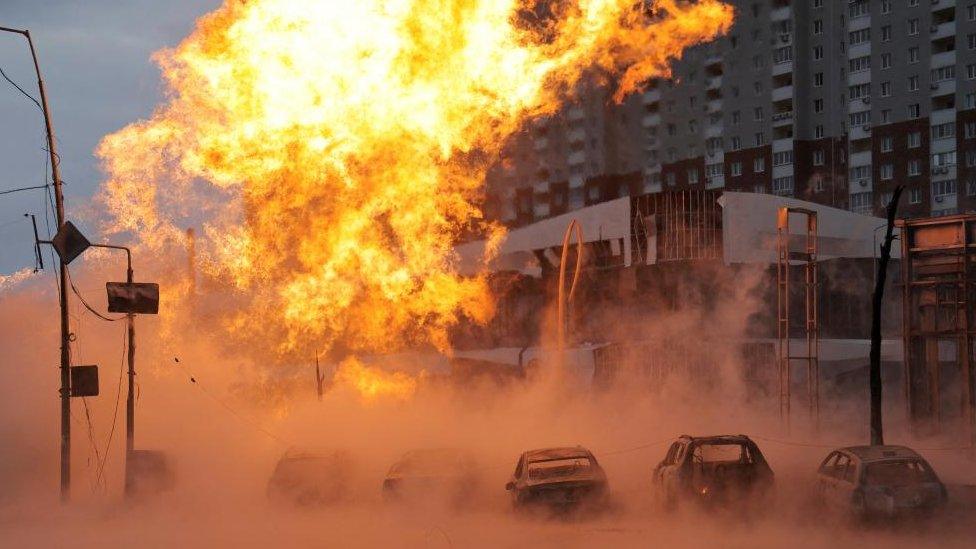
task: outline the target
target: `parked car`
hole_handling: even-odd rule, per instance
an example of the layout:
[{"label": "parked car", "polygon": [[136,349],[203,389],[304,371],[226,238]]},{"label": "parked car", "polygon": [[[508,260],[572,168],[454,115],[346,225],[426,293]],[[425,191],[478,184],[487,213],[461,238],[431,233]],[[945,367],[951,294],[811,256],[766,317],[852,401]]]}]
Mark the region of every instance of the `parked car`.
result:
[{"label": "parked car", "polygon": [[682,435],[669,448],[664,458],[654,469],[652,480],[657,493],[665,507],[674,508],[682,501],[693,501],[709,505],[746,501],[750,498],[759,498],[768,494],[773,484],[774,474],[757,445],[746,435],[733,435],[698,437]]},{"label": "parked car", "polygon": [[343,501],[349,494],[350,475],[353,467],[351,460],[346,452],[314,449],[291,448],[279,460],[268,482],[267,495],[273,501],[303,506],[323,505]]},{"label": "parked car", "polygon": [[558,511],[566,510],[589,504],[600,505],[604,502],[608,486],[606,474],[591,452],[581,446],[572,447],[540,449],[525,452],[520,456],[511,479],[506,485],[516,507],[539,506]]},{"label": "parked car", "polygon": [[902,446],[879,445],[848,447],[832,451],[823,461],[819,468],[817,478],[817,489],[819,501],[842,512],[849,512],[859,518],[886,517],[901,515],[923,514],[940,509],[947,503],[947,490],[927,461],[912,449]]},{"label": "parked car", "polygon": [[406,499],[445,502],[458,506],[467,506],[476,495],[480,483],[475,461],[471,455],[460,450],[449,448],[434,448],[432,449],[418,449],[407,452],[391,467],[384,480],[382,488],[384,498],[389,501],[393,501]]}]

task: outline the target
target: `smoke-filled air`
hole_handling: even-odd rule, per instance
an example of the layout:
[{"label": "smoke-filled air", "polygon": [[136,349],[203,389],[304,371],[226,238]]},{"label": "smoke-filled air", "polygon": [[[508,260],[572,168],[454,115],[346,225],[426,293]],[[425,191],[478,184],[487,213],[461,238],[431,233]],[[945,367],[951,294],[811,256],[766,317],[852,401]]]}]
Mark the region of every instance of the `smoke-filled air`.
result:
[{"label": "smoke-filled air", "polygon": [[[870,115],[868,70],[816,79],[805,73],[857,68],[846,52],[810,45],[871,37],[875,2],[756,0],[215,0],[209,11],[143,62],[158,74],[159,103],[100,131],[90,162],[101,178],[84,197],[72,178],[64,197],[49,170],[75,167],[57,135],[44,142],[46,185],[13,191],[38,192],[45,210],[0,225],[30,228],[36,269],[26,262],[0,274],[0,547],[85,547],[970,547],[976,531],[976,404],[974,400],[976,260],[969,256],[976,219],[960,196],[956,215],[936,214],[912,187],[903,192],[897,173],[855,203],[854,163],[900,146],[902,129],[843,124],[856,101]],[[0,92],[34,96],[33,80],[5,67]],[[38,117],[68,94],[50,77]],[[922,2],[934,25],[948,25],[949,7]],[[30,31],[38,49],[41,68],[49,62],[43,33]],[[0,36],[11,31],[0,6]],[[970,240],[945,244],[948,233]]]}]

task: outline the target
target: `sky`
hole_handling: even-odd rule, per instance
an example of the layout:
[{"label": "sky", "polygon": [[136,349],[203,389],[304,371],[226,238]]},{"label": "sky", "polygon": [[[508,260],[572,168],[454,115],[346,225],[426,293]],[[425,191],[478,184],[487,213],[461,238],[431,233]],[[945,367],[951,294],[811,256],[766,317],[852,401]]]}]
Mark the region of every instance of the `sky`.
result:
[{"label": "sky", "polygon": [[[93,151],[102,137],[134,121],[149,116],[161,98],[162,92],[159,70],[150,58],[154,51],[177,44],[192,30],[195,19],[221,5],[219,0],[0,0],[0,26],[30,30],[39,56],[58,143],[68,219],[78,219],[103,178]],[[0,190],[44,184],[47,154],[44,148],[43,118],[39,109],[4,80],[0,79]],[[0,195],[0,276],[34,265],[32,228],[24,213],[36,213],[43,239],[45,191],[36,190]],[[19,34],[0,33],[0,69],[27,91],[37,98],[37,85],[27,43]],[[95,228],[78,223],[89,236],[96,234]]]}]

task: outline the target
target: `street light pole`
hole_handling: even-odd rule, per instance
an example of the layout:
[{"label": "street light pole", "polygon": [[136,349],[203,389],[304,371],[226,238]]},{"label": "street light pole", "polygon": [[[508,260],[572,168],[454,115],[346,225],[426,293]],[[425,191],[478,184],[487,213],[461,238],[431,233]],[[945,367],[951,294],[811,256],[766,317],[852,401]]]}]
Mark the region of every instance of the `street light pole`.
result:
[{"label": "street light pole", "polygon": [[[126,455],[127,463],[134,447],[134,388],[135,366],[135,346],[134,313],[128,312],[127,317],[127,331],[128,347],[127,352],[128,374],[128,390],[126,406]],[[130,286],[133,282],[133,274],[131,250],[127,247],[107,244],[90,244],[93,247],[122,250],[126,252],[127,262],[127,276],[126,281]],[[125,487],[127,492],[130,485],[128,475],[129,467],[126,467],[126,476]]]},{"label": "street light pole", "polygon": [[[67,264],[61,259],[59,268],[60,341],[60,368],[61,386],[60,390],[61,410],[60,483],[60,496],[63,503],[70,499],[71,470],[70,461],[70,334],[68,311],[67,278]],[[29,46],[37,78],[41,105],[45,123],[47,147],[50,156],[54,193],[57,225],[59,229],[65,224],[64,206],[58,156],[53,126],[45,89],[35,49],[29,31],[0,27],[0,31],[19,34],[25,37]]]}]

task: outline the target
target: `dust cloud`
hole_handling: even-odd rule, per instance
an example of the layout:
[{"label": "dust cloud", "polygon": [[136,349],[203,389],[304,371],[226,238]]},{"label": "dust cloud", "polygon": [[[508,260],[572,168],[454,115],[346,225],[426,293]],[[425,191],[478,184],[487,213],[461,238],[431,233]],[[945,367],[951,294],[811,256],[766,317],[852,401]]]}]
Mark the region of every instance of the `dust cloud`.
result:
[{"label": "dust cloud", "polygon": [[[74,501],[65,507],[58,503],[58,400],[56,297],[51,273],[44,273],[0,295],[0,346],[4,357],[0,375],[0,539],[6,547],[41,546],[100,547],[139,546],[544,547],[702,547],[968,547],[974,534],[973,509],[955,501],[945,515],[915,524],[863,526],[809,505],[814,470],[831,447],[863,442],[866,429],[840,416],[829,419],[817,433],[800,423],[788,434],[780,427],[774,397],[751,394],[741,360],[729,342],[744,335],[758,307],[758,274],[741,274],[740,289],[708,307],[709,339],[702,343],[702,310],[659,311],[624,322],[621,310],[602,310],[604,318],[640,328],[606,335],[608,339],[654,341],[662,360],[686,365],[711,364],[713,370],[703,378],[698,367],[674,370],[653,390],[624,381],[599,390],[590,386],[591,371],[569,359],[563,364],[544,360],[529,378],[501,385],[489,382],[458,386],[440,378],[435,353],[414,353],[411,376],[425,368],[414,395],[368,399],[349,385],[328,383],[321,402],[315,395],[314,362],[271,365],[245,348],[228,348],[203,326],[163,327],[159,318],[139,317],[136,448],[164,450],[176,466],[175,489],[135,504],[122,499],[125,388],[122,374],[124,322],[98,322],[73,300],[74,364],[100,364],[101,395],[72,403]],[[754,436],[776,474],[776,504],[744,514],[736,509],[707,513],[687,506],[668,514],[655,505],[650,482],[652,470],[676,435],[743,433]],[[611,491],[610,508],[599,514],[547,520],[514,512],[504,487],[520,453],[526,449],[578,444],[591,449],[607,472]],[[379,489],[391,464],[408,449],[458,447],[474,454],[481,479],[475,503],[462,509],[435,501],[385,502]],[[343,450],[353,458],[349,493],[340,504],[304,509],[276,506],[266,499],[266,484],[278,458],[290,447]],[[948,485],[974,484],[972,461],[959,451],[923,451]],[[74,283],[99,311],[105,307],[99,283],[118,274],[98,265]],[[894,418],[889,431],[893,440],[912,444]],[[857,414],[859,403],[847,403],[843,413]],[[324,357],[321,362],[328,378],[334,365]]]}]

